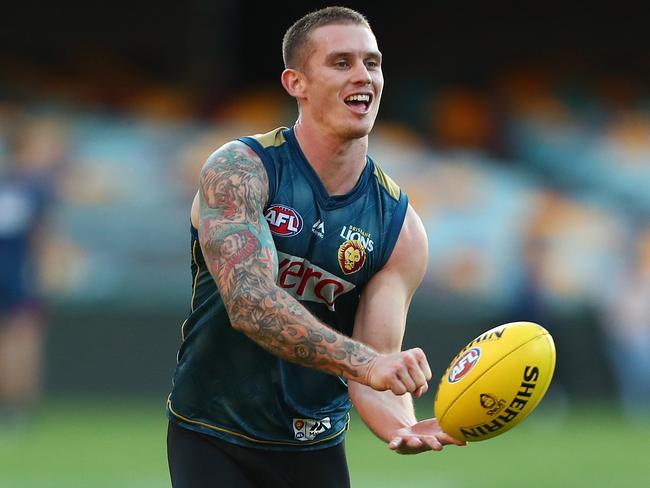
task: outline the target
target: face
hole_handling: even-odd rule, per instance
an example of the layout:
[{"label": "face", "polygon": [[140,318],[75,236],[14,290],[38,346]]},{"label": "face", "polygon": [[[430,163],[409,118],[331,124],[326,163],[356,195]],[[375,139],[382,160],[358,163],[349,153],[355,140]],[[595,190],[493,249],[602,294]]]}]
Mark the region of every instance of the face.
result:
[{"label": "face", "polygon": [[350,247],[345,250],[345,265],[348,270],[353,269],[356,263],[361,260],[361,255],[359,250]]},{"label": "face", "polygon": [[344,139],[352,139],[366,136],[371,130],[377,115],[384,82],[381,66],[381,57],[375,37],[369,29],[360,25],[345,24],[322,26],[312,31],[302,70],[305,86],[300,98],[301,110],[301,118],[309,118],[323,130]]}]

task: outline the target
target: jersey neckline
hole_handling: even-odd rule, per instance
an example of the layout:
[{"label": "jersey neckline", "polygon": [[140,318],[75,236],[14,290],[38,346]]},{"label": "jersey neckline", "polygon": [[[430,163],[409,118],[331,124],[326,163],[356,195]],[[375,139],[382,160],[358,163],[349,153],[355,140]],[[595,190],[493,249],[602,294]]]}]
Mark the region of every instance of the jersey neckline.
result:
[{"label": "jersey neckline", "polygon": [[343,195],[330,195],[324,185],[320,178],[305,156],[295,136],[294,127],[283,130],[284,135],[289,145],[294,157],[292,158],[297,164],[309,182],[315,194],[319,204],[326,209],[333,209],[345,206],[354,201],[364,194],[374,170],[374,163],[370,157],[366,155],[366,164],[359,179],[353,188],[347,193]]}]

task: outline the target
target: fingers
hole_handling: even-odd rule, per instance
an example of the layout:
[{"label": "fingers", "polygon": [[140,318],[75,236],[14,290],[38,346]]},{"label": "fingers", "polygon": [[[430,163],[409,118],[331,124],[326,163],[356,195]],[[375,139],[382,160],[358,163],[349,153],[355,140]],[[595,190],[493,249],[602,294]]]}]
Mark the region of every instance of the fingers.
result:
[{"label": "fingers", "polygon": [[462,441],[455,438],[443,432],[439,434],[438,433],[437,437],[441,443],[446,444],[453,444],[459,446],[464,446],[468,443],[466,441]]},{"label": "fingers", "polygon": [[410,372],[405,370],[400,370],[395,374],[399,384],[403,385],[404,389],[405,389],[404,393],[408,392],[412,392],[416,391],[419,387],[416,383]]},{"label": "fingers", "polygon": [[400,377],[397,373],[390,381],[388,389],[394,394],[398,396],[404,395],[405,393],[409,392],[408,386],[404,384]]},{"label": "fingers", "polygon": [[427,381],[432,378],[432,372],[428,363],[426,356],[422,350],[418,348],[418,353],[416,357],[419,365],[424,374]]},{"label": "fingers", "polygon": [[[425,442],[418,437],[414,436],[408,436],[406,437],[397,437],[391,441],[388,445],[389,448],[402,454],[413,454],[424,450],[428,450],[428,446],[424,448]],[[440,450],[442,447],[440,445]]]},{"label": "fingers", "polygon": [[431,450],[436,451],[442,451],[443,447],[443,444],[434,436],[424,436],[421,439]]},{"label": "fingers", "polygon": [[400,437],[396,437],[389,442],[388,447],[393,450],[397,450],[401,447],[403,439]]},{"label": "fingers", "polygon": [[441,429],[437,419],[433,418],[420,421],[410,426],[402,428],[395,432],[388,446],[391,449],[401,454],[414,454],[426,451],[441,451],[445,445],[454,444],[452,445],[463,446],[468,443],[454,438]]},{"label": "fingers", "polygon": [[427,379],[424,372],[421,367],[420,362],[415,355],[407,355],[404,360],[405,364],[411,383],[414,386],[408,391],[413,392],[419,388],[427,383]]},{"label": "fingers", "polygon": [[421,396],[425,394],[428,389],[428,384],[424,383],[426,384],[422,386],[416,390],[413,394],[416,398],[420,398]]},{"label": "fingers", "polygon": [[443,448],[443,444],[434,436],[407,436],[403,437],[397,437],[391,440],[388,446],[391,450],[395,451],[401,454],[414,454],[430,450],[437,451],[441,451]]},{"label": "fingers", "polygon": [[399,437],[392,440],[388,445],[390,449],[401,454],[414,454],[431,450],[437,452],[442,451],[445,445],[452,444],[459,446],[465,446],[466,442],[456,440],[450,437],[448,439],[437,436],[409,436],[407,437]]},{"label": "fingers", "polygon": [[426,356],[420,348],[415,348],[406,352],[412,360],[413,362],[407,360],[407,364],[408,370],[415,384],[415,388],[413,390],[409,390],[416,398],[422,396],[428,389],[428,381],[431,379],[432,375]]},{"label": "fingers", "polygon": [[431,378],[431,371],[424,353],[421,349],[416,348],[401,352],[377,357],[369,373],[369,386],[379,390],[389,390],[398,396],[407,393],[411,393],[418,398],[428,391],[428,382]]}]

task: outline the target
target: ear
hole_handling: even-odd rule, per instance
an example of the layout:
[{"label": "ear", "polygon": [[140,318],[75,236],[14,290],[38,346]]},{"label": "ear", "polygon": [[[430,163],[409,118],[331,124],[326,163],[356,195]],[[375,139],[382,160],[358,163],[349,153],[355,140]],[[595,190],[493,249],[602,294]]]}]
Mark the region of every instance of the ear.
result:
[{"label": "ear", "polygon": [[288,94],[297,99],[304,98],[304,94],[306,85],[306,81],[304,75],[300,72],[296,70],[287,68],[283,71],[281,77],[281,81],[283,86],[288,93]]}]

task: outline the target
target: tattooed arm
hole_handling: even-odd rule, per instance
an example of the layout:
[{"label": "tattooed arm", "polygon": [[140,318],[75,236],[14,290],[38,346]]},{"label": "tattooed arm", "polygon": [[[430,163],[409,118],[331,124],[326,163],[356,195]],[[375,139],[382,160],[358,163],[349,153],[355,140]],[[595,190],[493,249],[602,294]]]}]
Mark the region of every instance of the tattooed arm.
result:
[{"label": "tattooed arm", "polygon": [[401,394],[422,387],[421,381],[406,381],[409,385],[418,383],[415,387],[405,386],[403,377],[404,369],[403,364],[413,353],[380,354],[364,344],[339,333],[317,320],[294,298],[277,285],[278,259],[273,240],[263,213],[268,197],[268,180],[264,166],[255,152],[242,142],[231,142],[218,150],[208,159],[201,172],[199,194],[200,207],[198,228],[201,247],[208,267],[219,289],[233,327],[270,352],[284,359],[359,382],[380,390],[389,390]]}]

